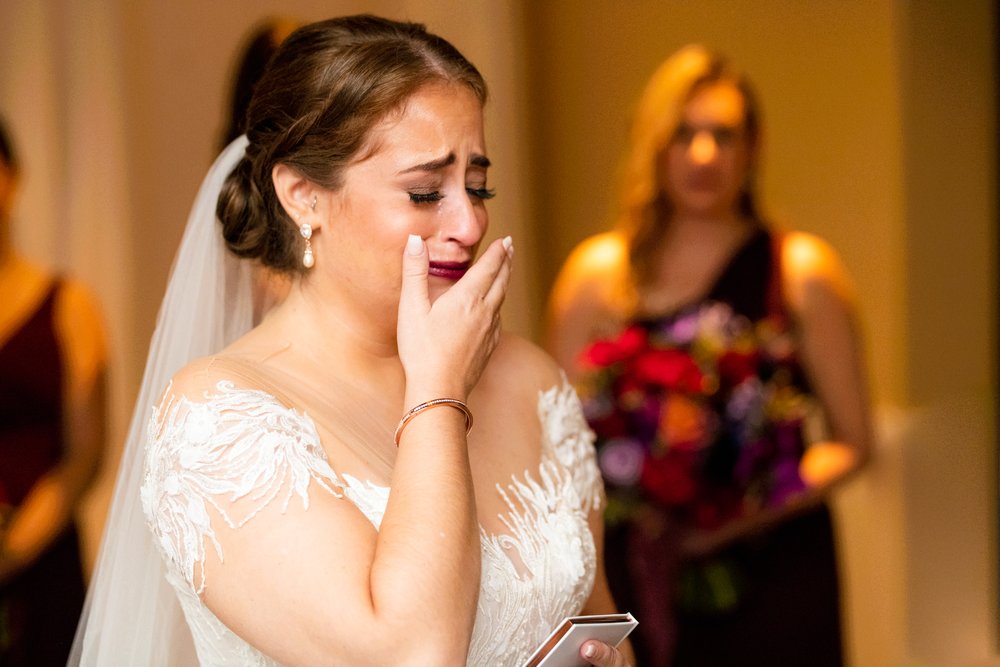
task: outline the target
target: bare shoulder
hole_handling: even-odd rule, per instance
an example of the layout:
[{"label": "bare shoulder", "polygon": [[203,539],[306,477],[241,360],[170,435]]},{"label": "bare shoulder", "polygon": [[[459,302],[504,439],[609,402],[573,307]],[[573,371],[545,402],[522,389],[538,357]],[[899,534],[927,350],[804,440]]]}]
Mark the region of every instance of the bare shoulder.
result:
[{"label": "bare shoulder", "polygon": [[92,384],[107,364],[107,345],[104,321],[98,302],[91,291],[82,283],[73,279],[66,279],[61,284],[54,303],[55,322],[61,346],[65,352],[72,386],[81,389]]},{"label": "bare shoulder", "polygon": [[92,344],[99,344],[103,349],[104,335],[104,324],[100,306],[97,299],[88,287],[78,280],[72,279],[65,279],[61,285],[55,300],[56,316],[64,328],[73,334],[68,338],[78,340],[83,336]]},{"label": "bare shoulder", "polygon": [[541,348],[525,338],[505,332],[476,388],[475,394],[490,406],[505,406],[509,408],[514,403],[531,410],[527,414],[534,414],[534,409],[538,402],[539,393],[561,384],[565,376],[550,355]]},{"label": "bare shoulder", "polygon": [[589,272],[599,273],[620,270],[627,260],[627,254],[628,250],[625,238],[617,231],[612,230],[589,237],[576,246],[572,252],[568,261],[569,266],[576,266]]},{"label": "bare shoulder", "polygon": [[577,357],[582,349],[591,341],[617,329],[626,316],[627,300],[624,296],[629,264],[627,243],[620,233],[611,231],[588,238],[575,248],[561,269],[551,293],[548,305],[546,335],[546,345],[561,366],[572,374],[576,372]]},{"label": "bare shoulder", "polygon": [[832,298],[849,303],[853,301],[853,287],[848,273],[836,250],[827,242],[818,236],[806,232],[794,231],[785,235],[781,254],[782,272],[785,282],[784,288],[790,305],[797,310],[808,307],[808,303],[816,297]]},{"label": "bare shoulder", "polygon": [[537,400],[538,392],[546,390],[561,383],[563,376],[559,367],[550,355],[537,345],[522,337],[509,333],[505,333],[494,353],[481,384],[485,382],[486,386],[498,390],[509,396],[517,396]]},{"label": "bare shoulder", "polygon": [[628,266],[628,249],[624,237],[614,230],[590,237],[579,244],[571,253],[564,264],[557,279],[553,299],[567,301],[576,301],[584,299],[597,304],[610,301],[613,289],[623,277]]}]

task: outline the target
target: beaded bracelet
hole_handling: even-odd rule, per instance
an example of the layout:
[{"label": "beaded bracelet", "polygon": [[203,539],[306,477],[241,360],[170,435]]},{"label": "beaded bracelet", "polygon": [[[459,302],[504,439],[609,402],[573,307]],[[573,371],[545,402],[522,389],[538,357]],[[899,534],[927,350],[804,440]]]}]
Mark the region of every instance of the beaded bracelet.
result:
[{"label": "beaded bracelet", "polygon": [[401,419],[394,433],[394,443],[398,448],[400,436],[406,424],[421,412],[428,409],[441,406],[447,406],[452,407],[460,411],[464,414],[466,421],[466,434],[470,433],[473,423],[473,416],[467,405],[463,402],[457,399],[447,398],[438,398],[418,404],[409,410]]}]

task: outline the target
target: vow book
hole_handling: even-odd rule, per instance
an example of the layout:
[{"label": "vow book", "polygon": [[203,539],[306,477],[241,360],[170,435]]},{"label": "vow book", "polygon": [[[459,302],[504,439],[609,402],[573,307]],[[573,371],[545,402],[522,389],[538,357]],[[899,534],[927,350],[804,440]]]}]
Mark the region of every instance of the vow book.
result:
[{"label": "vow book", "polygon": [[594,639],[616,647],[638,625],[638,621],[629,613],[620,614],[577,616],[565,618],[541,644],[524,665],[524,667],[584,667],[588,664],[580,657],[580,649],[585,642]]}]

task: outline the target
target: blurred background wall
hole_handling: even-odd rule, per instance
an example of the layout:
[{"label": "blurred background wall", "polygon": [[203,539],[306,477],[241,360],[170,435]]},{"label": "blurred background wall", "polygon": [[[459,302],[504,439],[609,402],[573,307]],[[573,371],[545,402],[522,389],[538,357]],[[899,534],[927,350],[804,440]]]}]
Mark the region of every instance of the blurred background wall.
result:
[{"label": "blurred background wall", "polygon": [[114,460],[131,408],[162,293],[191,199],[214,154],[236,50],[256,20],[276,13],[306,20],[362,11],[421,21],[448,38],[480,67],[492,87],[486,127],[498,197],[490,204],[494,235],[514,234],[518,249],[516,280],[504,314],[509,327],[532,338],[541,333],[545,296],[558,266],[575,243],[607,226],[631,106],[655,65],[681,45],[698,40],[728,53],[755,83],[764,108],[763,203],[775,225],[818,233],[837,247],[857,283],[876,408],[878,439],[875,463],[838,497],[850,648],[854,665],[999,666],[997,570],[997,77],[996,8],[987,0],[746,0],[584,0],[324,0],[223,0],[207,3],[190,0],[6,0],[0,4],[0,107],[20,146],[27,176],[15,218],[16,243],[30,255],[91,283],[103,302],[112,342],[112,442],[107,471],[87,510],[89,549],[94,550],[113,477]]}]

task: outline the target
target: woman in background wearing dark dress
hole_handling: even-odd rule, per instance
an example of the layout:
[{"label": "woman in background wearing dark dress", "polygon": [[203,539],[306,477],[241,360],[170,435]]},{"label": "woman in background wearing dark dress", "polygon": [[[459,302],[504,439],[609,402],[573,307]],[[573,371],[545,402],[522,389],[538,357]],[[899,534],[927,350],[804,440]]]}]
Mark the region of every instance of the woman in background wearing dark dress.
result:
[{"label": "woman in background wearing dark dress", "polygon": [[55,276],[17,255],[11,244],[11,213],[20,167],[6,131],[0,123],[0,663],[3,667],[65,665],[86,591],[73,512],[97,470],[105,436],[105,351],[103,330],[97,309],[88,292],[75,282]]},{"label": "woman in background wearing dark dress", "polygon": [[747,82],[712,52],[689,45],[668,59],[651,78],[638,106],[626,161],[616,229],[584,241],[571,255],[557,280],[550,306],[549,349],[577,381],[589,420],[598,436],[600,462],[608,493],[606,563],[615,599],[643,621],[633,636],[639,665],[839,665],[843,663],[835,543],[827,499],[832,488],[864,465],[869,455],[870,431],[865,378],[849,280],[834,250],[812,234],[770,230],[755,207],[754,178],[760,140],[759,111]]},{"label": "woman in background wearing dark dress", "polygon": [[281,44],[299,25],[297,21],[286,17],[273,17],[259,21],[247,36],[240,50],[230,83],[228,106],[226,108],[225,125],[216,148],[219,153],[234,140],[246,131],[246,114],[256,85],[263,74],[266,66]]}]

